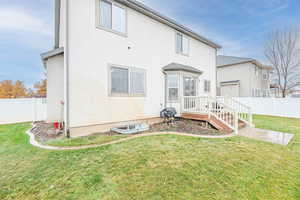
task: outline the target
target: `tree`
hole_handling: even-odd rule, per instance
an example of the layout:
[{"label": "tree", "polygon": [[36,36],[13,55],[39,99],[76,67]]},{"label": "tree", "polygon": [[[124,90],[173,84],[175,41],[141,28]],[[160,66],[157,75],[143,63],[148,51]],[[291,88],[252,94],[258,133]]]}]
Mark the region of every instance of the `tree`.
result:
[{"label": "tree", "polygon": [[13,95],[12,92],[14,86],[12,81],[10,80],[5,80],[1,82],[0,83],[0,98],[12,98]]},{"label": "tree", "polygon": [[287,96],[289,92],[296,88],[300,86],[300,64],[299,31],[291,28],[289,29],[282,29],[274,30],[270,35],[265,47],[265,55],[274,68],[274,72],[273,72],[276,83],[279,87],[283,98]]},{"label": "tree", "polygon": [[40,97],[46,97],[47,93],[47,80],[45,79],[41,80],[43,81],[37,82],[34,86],[34,87],[36,90],[36,95]]},{"label": "tree", "polygon": [[0,83],[0,98],[22,98],[27,97],[27,90],[25,86],[22,81],[19,81],[19,80],[14,83],[10,80],[5,80],[1,82]]},{"label": "tree", "polygon": [[22,81],[17,80],[14,85],[13,89],[12,90],[12,98],[22,98],[27,97],[27,89],[23,83]]}]

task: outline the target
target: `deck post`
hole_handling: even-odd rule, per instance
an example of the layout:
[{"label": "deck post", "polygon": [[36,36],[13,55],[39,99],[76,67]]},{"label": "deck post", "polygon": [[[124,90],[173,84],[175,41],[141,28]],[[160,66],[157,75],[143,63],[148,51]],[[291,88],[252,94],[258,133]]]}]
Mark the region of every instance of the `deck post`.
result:
[{"label": "deck post", "polygon": [[250,126],[253,126],[253,118],[252,109],[249,109],[249,120]]},{"label": "deck post", "polygon": [[211,119],[211,101],[210,103],[209,98],[207,98],[208,106],[208,119]]},{"label": "deck post", "polygon": [[239,121],[238,117],[238,113],[236,110],[234,113],[234,121],[235,125],[234,126],[235,130],[235,134],[238,135],[239,127],[239,123],[238,125]]}]

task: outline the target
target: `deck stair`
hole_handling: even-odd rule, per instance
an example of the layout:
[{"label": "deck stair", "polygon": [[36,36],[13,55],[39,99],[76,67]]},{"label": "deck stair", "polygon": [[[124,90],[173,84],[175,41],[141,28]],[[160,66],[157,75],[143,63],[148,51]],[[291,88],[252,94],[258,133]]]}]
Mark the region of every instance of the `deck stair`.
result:
[{"label": "deck stair", "polygon": [[234,132],[238,134],[239,129],[246,127],[246,126],[253,127],[252,120],[252,113],[250,108],[231,98],[227,98],[221,97],[217,98],[211,97],[183,97],[181,104],[181,117],[187,119],[191,119],[196,120],[205,121],[209,123],[217,129],[223,132],[229,133]]}]

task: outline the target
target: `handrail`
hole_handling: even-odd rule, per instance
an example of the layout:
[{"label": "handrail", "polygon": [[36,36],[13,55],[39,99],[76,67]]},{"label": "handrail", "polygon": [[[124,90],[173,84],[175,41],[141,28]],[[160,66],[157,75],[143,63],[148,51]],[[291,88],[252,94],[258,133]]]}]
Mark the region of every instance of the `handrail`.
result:
[{"label": "handrail", "polygon": [[234,109],[238,112],[239,120],[240,120],[244,122],[250,126],[253,126],[253,120],[252,109],[248,106],[230,97],[217,97],[218,102],[220,102],[220,101],[226,104],[228,104]]}]

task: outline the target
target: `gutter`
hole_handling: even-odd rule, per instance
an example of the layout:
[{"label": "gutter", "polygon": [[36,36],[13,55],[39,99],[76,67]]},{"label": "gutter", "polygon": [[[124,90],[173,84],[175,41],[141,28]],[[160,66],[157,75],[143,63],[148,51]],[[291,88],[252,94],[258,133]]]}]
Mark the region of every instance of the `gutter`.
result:
[{"label": "gutter", "polygon": [[55,49],[59,48],[60,36],[60,18],[61,12],[60,14],[61,6],[61,0],[55,0],[55,30],[54,35],[55,33],[54,49]]}]

